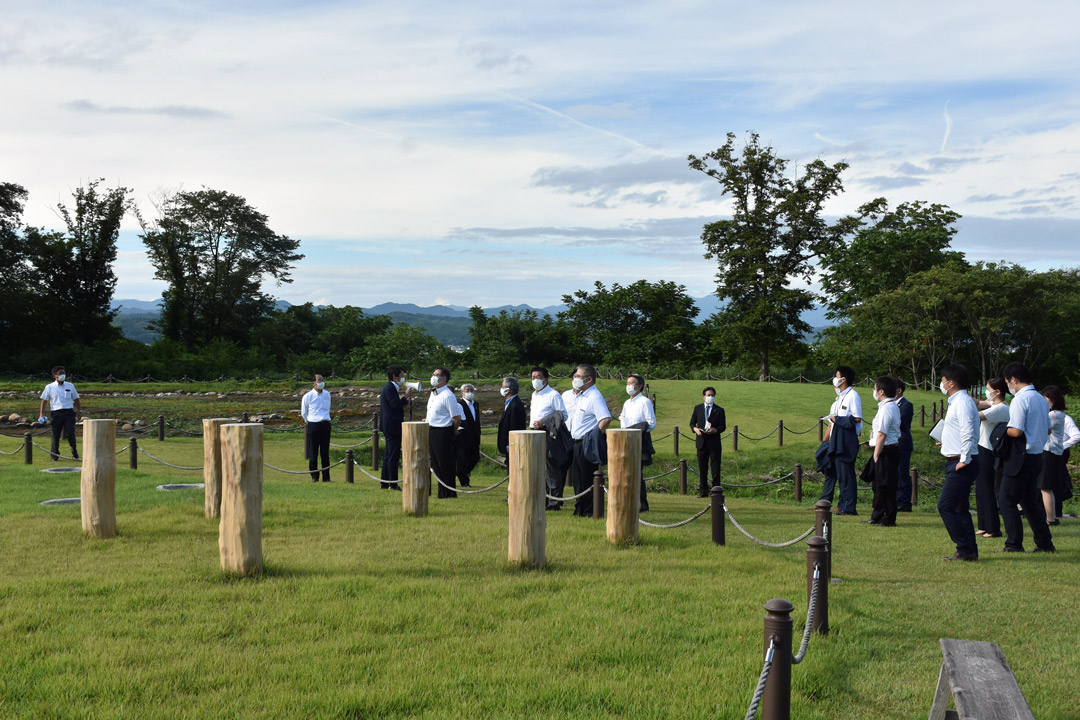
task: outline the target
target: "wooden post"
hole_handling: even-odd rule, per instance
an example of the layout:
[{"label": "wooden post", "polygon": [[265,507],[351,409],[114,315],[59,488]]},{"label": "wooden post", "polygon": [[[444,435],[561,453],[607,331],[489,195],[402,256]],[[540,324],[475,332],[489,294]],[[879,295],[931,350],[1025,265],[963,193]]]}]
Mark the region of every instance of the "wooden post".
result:
[{"label": "wooden post", "polygon": [[926,414],[925,406],[924,404],[920,406],[920,426],[925,428]]},{"label": "wooden post", "polygon": [[115,453],[116,419],[83,419],[84,445],[80,489],[82,526],[85,533],[94,538],[102,539],[115,537],[117,533],[115,503],[116,458]]},{"label": "wooden post", "polygon": [[679,427],[675,425],[673,433],[673,453],[677,458],[679,455]]},{"label": "wooden post", "polygon": [[685,458],[679,458],[679,465],[680,491],[681,495],[687,495],[688,490],[687,485],[687,462]]},{"label": "wooden post", "polygon": [[638,520],[640,516],[641,452],[642,433],[640,429],[607,429],[609,480],[607,499],[607,518],[606,529],[609,542],[618,545],[636,544],[638,540]]},{"label": "wooden post", "polygon": [[734,425],[732,429],[732,433],[733,451],[738,452],[738,440],[739,432],[738,425]]},{"label": "wooden post", "polygon": [[938,407],[936,402],[932,404],[932,409],[931,422],[936,425],[937,419],[937,413]]},{"label": "wooden post", "polygon": [[354,484],[354,468],[355,462],[353,449],[347,449],[345,455],[345,466],[346,470],[345,475],[345,480],[347,484]]},{"label": "wooden post", "polygon": [[778,423],[778,447],[783,447],[784,429],[784,424],[781,418]]},{"label": "wooden post", "polygon": [[219,430],[221,448],[222,484],[219,531],[219,549],[221,569],[227,575],[250,576],[261,573],[263,566],[261,538],[262,523],[263,469],[263,438],[264,428],[261,423],[230,423],[220,425]]},{"label": "wooden post", "polygon": [[546,430],[523,430],[509,432],[509,451],[508,455],[509,479],[508,507],[509,515],[508,558],[510,563],[524,567],[544,568],[546,560],[546,469],[547,465]]},{"label": "wooden post", "polygon": [[801,463],[796,463],[794,473],[795,498],[796,502],[802,502],[802,489],[803,469]]},{"label": "wooden post", "polygon": [[818,425],[818,438],[819,442],[824,442],[824,420],[819,418]]},{"label": "wooden post", "polygon": [[425,422],[404,422],[402,426],[402,458],[401,465],[403,482],[402,503],[404,512],[415,517],[425,517],[428,513],[428,500],[431,483],[429,449],[429,434],[430,426]]},{"label": "wooden post", "polygon": [[160,441],[165,441],[165,419],[163,414],[159,414],[157,421],[158,439]]},{"label": "wooden post", "polygon": [[234,423],[233,419],[229,418],[202,419],[204,456],[203,467],[204,491],[204,512],[206,519],[219,518],[221,514],[222,490],[222,445],[220,428],[224,425]]},{"label": "wooden post", "polygon": [[33,465],[33,451],[32,434],[28,432],[24,434],[24,463],[28,465]]},{"label": "wooden post", "polygon": [[138,450],[137,440],[134,436],[129,439],[129,446],[128,450],[129,458],[129,469],[138,470],[138,460],[137,456]]}]

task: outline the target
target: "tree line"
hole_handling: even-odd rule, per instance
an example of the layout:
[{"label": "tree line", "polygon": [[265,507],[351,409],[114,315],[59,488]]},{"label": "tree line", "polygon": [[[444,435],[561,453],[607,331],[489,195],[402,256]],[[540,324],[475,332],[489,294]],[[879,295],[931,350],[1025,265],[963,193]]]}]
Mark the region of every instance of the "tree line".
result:
[{"label": "tree line", "polygon": [[[586,362],[669,375],[719,367],[747,375],[828,376],[838,363],[924,382],[952,362],[962,362],[983,378],[993,377],[1008,360],[1019,359],[1038,370],[1040,381],[1070,385],[1080,358],[1080,285],[1077,267],[1039,273],[1011,263],[971,263],[950,247],[960,215],[940,204],[917,201],[891,206],[886,198],[876,198],[852,215],[830,220],[823,213],[825,202],[842,194],[845,163],[810,162],[792,175],[786,162],[752,132],[739,148],[733,133],[717,151],[688,159],[689,168],[715,180],[732,203],[731,217],[705,224],[701,237],[705,256],[717,262],[716,284],[722,308],[703,320],[684,286],[663,279],[595,285],[561,297],[566,309],[553,318],[530,310],[487,314],[481,307],[471,307],[470,345],[462,354],[445,347],[421,327],[364,314],[358,306],[315,307],[310,303],[277,310],[267,285],[289,283],[301,241],[273,232],[266,217],[242,197],[222,190],[173,191],[154,200],[155,217],[144,219],[128,187],[106,188],[100,179],[74,189],[71,200],[56,207],[66,229],[54,232],[21,223],[27,191],[15,183],[0,183],[0,262],[7,270],[0,277],[0,329],[9,346],[7,371],[34,372],[60,362],[86,376],[249,377],[282,373],[360,375],[397,363],[414,369],[442,365],[492,373]],[[124,338],[113,324],[114,265],[121,222],[130,214],[137,219],[154,276],[166,284],[162,309],[152,328],[160,337],[149,345]],[[816,303],[825,306],[835,324],[814,338],[801,316]]]}]

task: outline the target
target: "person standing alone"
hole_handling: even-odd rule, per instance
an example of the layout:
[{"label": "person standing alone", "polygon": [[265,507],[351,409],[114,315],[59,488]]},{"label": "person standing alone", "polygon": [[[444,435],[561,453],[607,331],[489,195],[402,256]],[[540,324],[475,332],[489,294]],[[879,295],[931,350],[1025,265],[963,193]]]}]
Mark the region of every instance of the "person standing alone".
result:
[{"label": "person standing alone", "polygon": [[699,497],[708,497],[710,489],[709,480],[710,468],[712,473],[712,488],[721,484],[722,445],[721,435],[726,429],[726,418],[724,409],[715,403],[716,389],[710,386],[704,389],[702,403],[694,407],[689,425],[694,432],[699,470]]},{"label": "person standing alone", "polygon": [[313,482],[318,482],[319,478],[317,456],[321,455],[322,465],[322,482],[330,482],[329,464],[329,451],[331,435],[331,425],[330,414],[331,402],[330,393],[324,389],[325,383],[322,375],[316,374],[313,378],[311,390],[303,396],[301,407],[301,417],[304,423],[305,433],[305,456],[308,460]]},{"label": "person standing alone", "polygon": [[51,373],[55,381],[46,386],[40,397],[39,422],[45,423],[45,406],[48,401],[50,408],[52,434],[51,453],[52,461],[58,460],[61,434],[67,439],[71,449],[73,459],[80,459],[76,446],[75,425],[81,413],[81,404],[78,392],[71,383],[66,381],[66,369],[62,366],[55,366]]}]

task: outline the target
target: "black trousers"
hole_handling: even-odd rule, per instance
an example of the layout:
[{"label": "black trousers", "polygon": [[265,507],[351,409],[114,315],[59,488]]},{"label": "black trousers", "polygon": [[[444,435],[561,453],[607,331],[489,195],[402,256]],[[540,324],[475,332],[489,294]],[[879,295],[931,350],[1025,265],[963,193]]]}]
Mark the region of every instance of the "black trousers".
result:
[{"label": "black trousers", "polygon": [[884,446],[874,467],[874,486],[873,505],[870,520],[888,526],[895,525],[897,510],[897,489],[899,478],[899,466],[900,452],[897,444]]},{"label": "black trousers", "polygon": [[[573,461],[571,467],[571,479],[575,494],[579,494],[587,488],[592,488],[594,481],[594,475],[598,465],[588,461],[585,454],[583,442],[575,441],[573,453]],[[574,516],[592,517],[593,512],[593,493],[589,492],[575,501]]]},{"label": "black trousers", "polygon": [[644,475],[646,466],[642,465],[641,469],[640,492],[640,511],[644,512],[649,510],[647,495],[647,488]]},{"label": "black trousers", "polygon": [[456,488],[456,463],[453,426],[445,427],[431,427],[429,434],[430,467],[432,471],[443,483],[438,485],[438,498],[457,498],[457,493],[442,486],[444,484]]},{"label": "black trousers", "polygon": [[467,438],[463,435],[455,439],[456,457],[456,474],[461,487],[471,487],[471,482],[470,474],[479,462],[479,446],[475,446],[471,437]]},{"label": "black trousers", "polygon": [[319,481],[317,456],[321,456],[322,464],[322,482],[330,482],[329,463],[329,453],[331,434],[331,421],[309,422],[305,424],[305,455],[308,460],[312,481]]},{"label": "black trousers", "polygon": [[[549,454],[547,460],[547,494],[556,497],[563,497],[567,476],[573,462],[572,457],[561,463],[554,461]],[[547,507],[552,508],[562,508],[562,503],[558,501],[547,500]]]},{"label": "black trousers", "polygon": [[978,556],[974,527],[969,510],[969,498],[972,485],[976,482],[979,470],[978,455],[971,457],[971,464],[957,470],[957,460],[947,460],[945,468],[945,479],[938,503],[938,512],[956,548],[956,553],[962,556]]},{"label": "black trousers", "polygon": [[[697,455],[699,470],[699,494],[707,495],[711,487],[717,487],[721,482],[722,445],[718,437],[716,440],[707,440],[702,447],[697,449]],[[709,473],[711,469],[712,483],[709,483]]]},{"label": "black trousers", "polygon": [[73,408],[51,411],[51,427],[52,431],[51,460],[57,460],[59,453],[59,443],[62,435],[67,439],[70,446],[73,458],[78,458],[75,435],[75,424],[76,414]]},{"label": "black trousers", "polygon": [[1003,474],[999,497],[1000,512],[1006,535],[1005,547],[1023,549],[1023,521],[1017,508],[1018,503],[1021,507],[1031,530],[1036,546],[1040,548],[1053,549],[1052,536],[1046,521],[1045,510],[1037,484],[1037,479],[1042,467],[1042,454],[1026,454],[1024,461],[1019,473],[1015,475]]},{"label": "black trousers", "polygon": [[994,535],[999,535],[1001,530],[997,499],[996,485],[995,481],[1000,469],[995,467],[996,459],[992,451],[981,446],[978,451],[979,463],[979,473],[976,479],[975,488],[978,528]]},{"label": "black trousers", "polygon": [[400,489],[400,485],[396,482],[398,479],[398,473],[401,457],[401,438],[400,434],[396,436],[389,434],[385,434],[385,450],[382,461],[380,488],[396,488]]}]

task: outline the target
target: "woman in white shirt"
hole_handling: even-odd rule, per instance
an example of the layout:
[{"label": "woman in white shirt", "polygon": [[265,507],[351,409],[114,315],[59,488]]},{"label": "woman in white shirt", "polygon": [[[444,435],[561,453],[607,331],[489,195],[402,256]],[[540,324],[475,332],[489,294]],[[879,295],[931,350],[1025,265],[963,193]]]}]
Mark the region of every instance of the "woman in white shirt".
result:
[{"label": "woman in white shirt", "polygon": [[1002,378],[995,378],[987,383],[985,390],[987,400],[978,402],[980,421],[979,448],[978,452],[979,464],[979,474],[976,480],[977,531],[985,538],[1001,537],[1000,520],[997,499],[1001,481],[1002,470],[993,453],[990,438],[993,431],[999,424],[1009,422],[1009,407],[1005,400],[1007,385]]},{"label": "woman in white shirt", "polygon": [[1063,393],[1055,386],[1046,386],[1042,394],[1050,406],[1049,419],[1049,433],[1044,449],[1042,471],[1039,477],[1038,484],[1046,511],[1048,525],[1060,525],[1055,513],[1056,506],[1055,497],[1059,495],[1063,501],[1067,491],[1071,497],[1071,482],[1065,483],[1062,478],[1068,477],[1064,461],[1064,432],[1065,402]]}]

